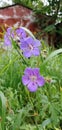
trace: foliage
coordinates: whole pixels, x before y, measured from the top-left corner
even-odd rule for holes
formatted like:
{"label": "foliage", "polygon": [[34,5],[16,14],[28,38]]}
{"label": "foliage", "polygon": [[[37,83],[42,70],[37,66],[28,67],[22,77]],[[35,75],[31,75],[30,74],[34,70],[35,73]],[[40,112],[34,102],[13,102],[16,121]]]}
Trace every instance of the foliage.
{"label": "foliage", "polygon": [[25,5],[25,6],[30,8],[33,9],[37,7],[38,8],[43,6],[43,2],[39,0],[23,0],[25,1],[21,0],[12,0],[16,3],[21,4]]}
{"label": "foliage", "polygon": [[[34,12],[36,17],[35,22],[37,22],[39,26],[40,30],[42,30],[42,31],[47,33],[48,35],[48,33],[52,34],[50,33],[54,34],[54,32],[56,36],[56,40],[54,44],[55,44],[57,48],[58,48],[62,47],[62,39],[61,41],[62,37],[61,39],[62,35],[62,29],[61,31],[62,25],[62,0],[47,0],[47,2],[48,4],[43,3],[41,0],[23,0],[25,1],[21,0],[14,0],[15,3],[19,3],[20,4],[25,5],[25,6],[30,8],[33,9]],[[58,47],[57,45],[58,42]]]}
{"label": "foliage", "polygon": [[4,130],[5,120],[6,108],[6,99],[3,93],[0,91],[0,130]]}
{"label": "foliage", "polygon": [[[23,57],[26,61],[30,67],[39,67],[41,75],[43,75],[45,79],[45,84],[42,88],[40,87],[37,91],[33,93],[29,92],[27,88],[22,83],[22,76],[24,71],[27,66],[23,61],[22,57],[19,54],[16,47],[16,50],[14,45],[13,49],[7,48],[7,50],[3,49],[1,50],[0,55],[0,105],[0,115],[3,121],[2,126],[3,128],[0,129],[5,130],[58,130],[56,129],[61,130],[62,128],[62,68],[62,49],[58,50],[54,50],[54,52],[53,53],[53,49],[49,47],[42,41],[42,45],[41,54],[37,57],[32,57],[27,59],[24,57]],[[28,31],[31,36],[32,36],[30,32]],[[0,126],[1,124],[1,119],[0,121]]]}
{"label": "foliage", "polygon": [[59,18],[61,22],[62,20],[61,13],[62,15],[61,11],[62,13],[62,1],[60,0],[47,0],[47,3],[49,4],[46,4],[39,0],[23,0],[25,1],[21,0],[14,0],[15,3],[23,4],[24,5],[31,8],[31,9],[35,10],[35,11],[38,15],[39,13],[43,14],[47,14],[53,16],[53,17],[55,20],[59,20]]}

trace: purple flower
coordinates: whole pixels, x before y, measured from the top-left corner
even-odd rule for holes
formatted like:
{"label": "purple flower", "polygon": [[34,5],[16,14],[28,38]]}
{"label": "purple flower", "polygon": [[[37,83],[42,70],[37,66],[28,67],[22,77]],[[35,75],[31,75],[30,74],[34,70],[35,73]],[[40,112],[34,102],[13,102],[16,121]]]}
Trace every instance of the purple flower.
{"label": "purple flower", "polygon": [[37,56],[40,54],[40,50],[39,47],[41,44],[39,40],[35,39],[32,38],[32,37],[29,37],[25,38],[25,39],[21,41],[20,47],[23,52],[23,55],[27,58],[31,57],[32,55]]}
{"label": "purple flower", "polygon": [[25,33],[24,29],[20,28],[15,30],[12,29],[12,27],[9,27],[7,30],[6,34],[4,36],[4,44],[7,46],[11,46],[12,44],[11,43],[11,39],[12,39],[17,42],[20,42],[20,40],[26,37],[26,33]]}
{"label": "purple flower", "polygon": [[11,38],[15,37],[14,36],[14,33],[11,27],[10,26],[7,30],[6,34],[4,36],[4,45],[9,46],[11,46]]}
{"label": "purple flower", "polygon": [[16,29],[16,35],[20,38],[18,39],[22,39],[26,37],[26,34],[24,29],[20,28]]}
{"label": "purple flower", "polygon": [[11,41],[8,35],[6,33],[4,36],[4,45],[7,46],[11,46]]}
{"label": "purple flower", "polygon": [[14,32],[12,28],[13,27],[9,27],[7,30],[8,37],[9,36],[13,38],[14,36]]}
{"label": "purple flower", "polygon": [[23,84],[27,86],[27,87],[30,92],[34,92],[39,88],[37,87],[42,87],[43,86],[45,82],[44,77],[41,76],[39,72],[39,68],[26,68],[24,72],[24,76],[23,74],[22,79]]}

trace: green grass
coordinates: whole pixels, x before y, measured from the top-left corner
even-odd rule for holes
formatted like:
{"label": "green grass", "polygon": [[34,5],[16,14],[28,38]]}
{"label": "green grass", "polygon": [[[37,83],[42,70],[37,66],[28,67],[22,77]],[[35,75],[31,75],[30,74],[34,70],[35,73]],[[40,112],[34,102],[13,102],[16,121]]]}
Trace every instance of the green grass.
{"label": "green grass", "polygon": [[[50,57],[50,54],[54,51],[46,47],[46,53],[47,51],[46,58],[44,58],[44,52],[42,49],[41,56],[37,57],[33,57],[29,59],[25,59],[28,64],[28,66],[41,68],[40,69],[40,74],[44,76],[45,78],[45,84],[42,88],[38,88],[38,90],[34,93],[30,93],[27,89],[22,83],[22,76],[24,71],[27,66],[21,61],[23,61],[19,54],[18,54],[16,50],[12,49],[13,50],[3,51],[1,49],[0,54],[0,90],[3,95],[5,98],[4,103],[5,101],[6,105],[3,110],[3,108],[1,104],[0,107],[0,111],[5,110],[6,112],[5,117],[2,116],[2,113],[0,113],[0,118],[2,118],[0,122],[1,128],[3,130],[61,130],[62,128],[62,53],[56,54],[56,56],[53,52],[53,55]],[[1,103],[2,105],[2,96],[1,98]],[[4,120],[6,121],[2,123],[2,120]],[[48,56],[49,58],[47,58]]]}

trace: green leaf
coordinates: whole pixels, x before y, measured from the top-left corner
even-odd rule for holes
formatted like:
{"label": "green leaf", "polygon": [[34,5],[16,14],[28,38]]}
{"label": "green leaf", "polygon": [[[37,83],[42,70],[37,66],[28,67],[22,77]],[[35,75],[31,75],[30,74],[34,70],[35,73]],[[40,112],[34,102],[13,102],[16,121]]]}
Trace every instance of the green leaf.
{"label": "green leaf", "polygon": [[1,71],[0,70],[0,75],[7,70],[9,66],[15,62],[18,58],[19,57],[21,56],[17,56],[16,58],[11,61],[6,65],[5,65]]}
{"label": "green leaf", "polygon": [[44,127],[44,128],[51,123],[51,119],[49,118],[45,120],[42,122],[42,127]]}
{"label": "green leaf", "polygon": [[58,123],[58,110],[57,112],[58,108],[57,106],[59,105],[54,105],[56,104],[52,103],[49,108],[49,110],[51,114],[51,120],[53,124],[53,125],[57,125]]}
{"label": "green leaf", "polygon": [[54,25],[51,25],[47,26],[44,30],[44,31],[49,32],[53,32],[55,30],[55,26]]}
{"label": "green leaf", "polygon": [[2,130],[4,130],[5,119],[6,115],[6,99],[3,93],[0,91],[0,117],[2,118],[1,125]]}
{"label": "green leaf", "polygon": [[43,62],[45,63],[52,58],[61,53],[62,53],[62,49],[59,49],[54,51],[46,58],[47,59]]}
{"label": "green leaf", "polygon": [[23,116],[24,118],[23,113],[24,115],[24,109],[21,109],[19,113],[16,115],[15,116],[13,127],[13,130],[15,130],[19,129],[20,126],[23,121]]}

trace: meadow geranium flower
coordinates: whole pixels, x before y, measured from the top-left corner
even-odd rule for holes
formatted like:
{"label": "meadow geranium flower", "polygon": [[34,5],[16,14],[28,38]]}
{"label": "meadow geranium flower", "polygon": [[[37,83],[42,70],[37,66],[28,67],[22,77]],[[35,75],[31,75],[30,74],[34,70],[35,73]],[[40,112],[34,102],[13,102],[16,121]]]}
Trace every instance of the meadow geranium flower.
{"label": "meadow geranium flower", "polygon": [[9,46],[11,46],[11,40],[10,40],[8,35],[6,33],[4,36],[4,45]]}
{"label": "meadow geranium flower", "polygon": [[20,41],[26,37],[26,33],[24,29],[21,28],[17,28],[15,31],[14,39],[17,43],[20,48]]}
{"label": "meadow geranium flower", "polygon": [[19,28],[15,30],[12,29],[12,27],[9,27],[7,30],[7,31],[4,36],[4,44],[8,46],[11,46],[11,41],[12,43],[11,39],[12,39],[17,42],[20,42],[20,40],[26,37],[26,34],[24,30],[25,29]]}
{"label": "meadow geranium flower", "polygon": [[25,30],[21,28],[17,28],[19,29],[16,29],[16,34],[19,38],[20,39],[27,37],[26,36]]}
{"label": "meadow geranium flower", "polygon": [[27,87],[30,92],[34,92],[39,88],[37,87],[42,87],[43,86],[45,82],[44,77],[40,75],[39,70],[39,68],[26,68],[24,72],[24,75],[22,77],[22,81],[25,86],[27,86]]}
{"label": "meadow geranium flower", "polygon": [[25,39],[21,41],[20,47],[23,52],[23,55],[27,58],[31,57],[32,55],[37,56],[40,54],[40,50],[39,47],[41,44],[39,40],[35,39],[34,39],[31,37],[26,37],[28,38],[23,38]]}
{"label": "meadow geranium flower", "polygon": [[11,38],[15,37],[14,36],[14,33],[12,29],[12,27],[9,27],[7,30],[7,31],[4,36],[4,45],[9,46],[11,46]]}

